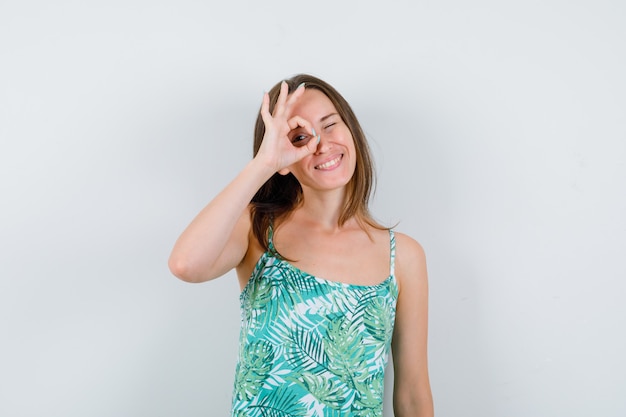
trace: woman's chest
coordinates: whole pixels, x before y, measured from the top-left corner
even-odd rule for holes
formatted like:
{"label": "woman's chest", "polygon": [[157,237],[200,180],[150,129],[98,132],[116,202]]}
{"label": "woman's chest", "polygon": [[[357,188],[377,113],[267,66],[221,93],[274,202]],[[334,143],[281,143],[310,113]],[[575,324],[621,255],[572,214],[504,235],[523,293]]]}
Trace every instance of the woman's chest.
{"label": "woman's chest", "polygon": [[375,285],[384,281],[390,274],[390,247],[389,232],[385,230],[374,234],[371,238],[364,233],[360,234],[356,233],[342,236],[318,235],[304,233],[286,233],[274,240],[275,249],[294,267],[308,274],[322,279],[356,285]]}

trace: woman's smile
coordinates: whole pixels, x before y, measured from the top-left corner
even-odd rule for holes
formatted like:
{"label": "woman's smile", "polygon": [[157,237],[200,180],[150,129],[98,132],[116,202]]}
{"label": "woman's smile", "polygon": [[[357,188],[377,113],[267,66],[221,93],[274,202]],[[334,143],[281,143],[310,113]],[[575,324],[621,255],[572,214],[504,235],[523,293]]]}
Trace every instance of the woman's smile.
{"label": "woman's smile", "polygon": [[315,166],[314,168],[317,170],[332,170],[336,168],[340,163],[343,157],[343,153],[335,156],[323,163]]}

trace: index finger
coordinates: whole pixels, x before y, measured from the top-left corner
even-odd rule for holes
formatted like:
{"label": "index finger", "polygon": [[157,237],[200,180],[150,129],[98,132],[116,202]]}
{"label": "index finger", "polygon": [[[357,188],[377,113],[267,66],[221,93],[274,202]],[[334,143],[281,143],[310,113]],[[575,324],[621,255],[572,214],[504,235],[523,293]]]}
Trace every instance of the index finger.
{"label": "index finger", "polygon": [[275,105],[273,111],[273,117],[285,111],[284,107],[286,102],[288,98],[288,85],[286,81],[282,81],[280,87],[280,91]]}
{"label": "index finger", "polygon": [[[295,104],[300,98],[305,91],[305,83],[301,83],[292,93],[285,97],[285,101],[282,103],[283,107],[283,111],[289,118],[291,115],[291,110]],[[282,95],[282,89],[281,92]]]}

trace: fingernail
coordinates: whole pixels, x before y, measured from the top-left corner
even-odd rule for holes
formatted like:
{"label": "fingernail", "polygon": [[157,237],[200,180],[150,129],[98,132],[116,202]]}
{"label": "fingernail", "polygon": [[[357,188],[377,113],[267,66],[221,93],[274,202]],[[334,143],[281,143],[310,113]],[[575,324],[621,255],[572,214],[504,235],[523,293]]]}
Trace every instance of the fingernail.
{"label": "fingernail", "polygon": [[321,135],[318,135],[317,138],[317,142],[315,143],[319,144],[321,140]]}
{"label": "fingernail", "polygon": [[312,128],[312,134],[313,136],[317,136],[317,135],[314,128]]}
{"label": "fingernail", "polygon": [[305,82],[302,82],[302,83],[298,85],[297,89],[299,89],[305,87]]}

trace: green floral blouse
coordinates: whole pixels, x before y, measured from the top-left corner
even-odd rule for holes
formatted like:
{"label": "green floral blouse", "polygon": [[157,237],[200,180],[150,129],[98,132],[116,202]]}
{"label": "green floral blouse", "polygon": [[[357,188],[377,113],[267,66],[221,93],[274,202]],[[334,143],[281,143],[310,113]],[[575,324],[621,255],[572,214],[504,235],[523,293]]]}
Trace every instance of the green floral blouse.
{"label": "green floral blouse", "polygon": [[259,417],[317,416],[321,417],[362,416],[382,416],[384,373],[389,353],[394,324],[398,290],[394,272],[395,252],[395,236],[390,230],[390,276],[378,285],[364,286],[330,281],[307,274],[275,255],[270,231],[270,250],[262,255],[240,297],[242,316],[239,354],[234,386],[232,416]]}

